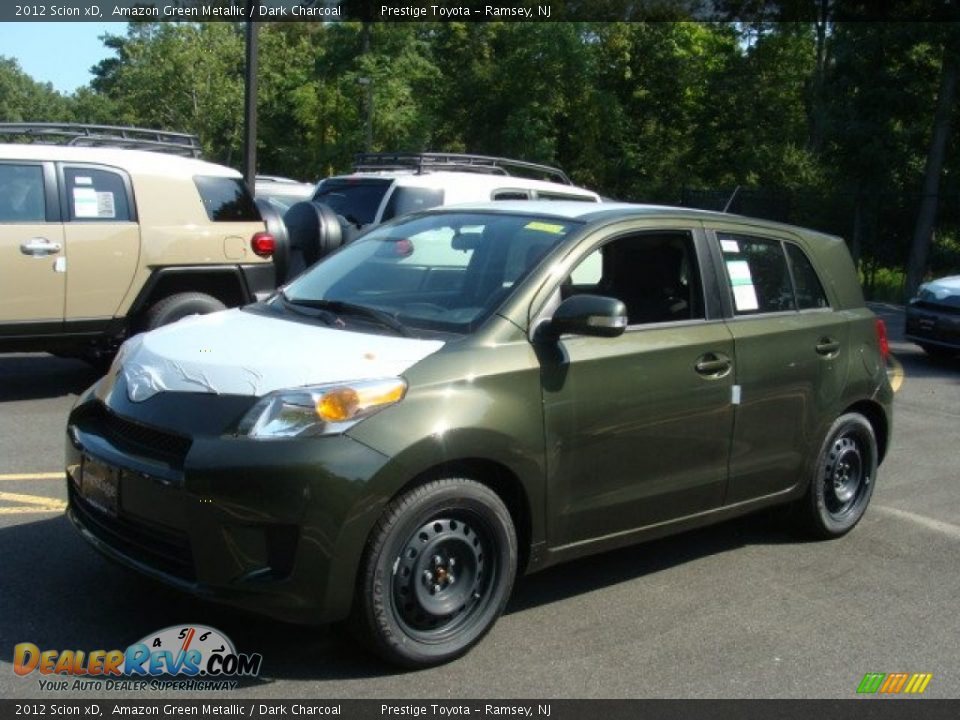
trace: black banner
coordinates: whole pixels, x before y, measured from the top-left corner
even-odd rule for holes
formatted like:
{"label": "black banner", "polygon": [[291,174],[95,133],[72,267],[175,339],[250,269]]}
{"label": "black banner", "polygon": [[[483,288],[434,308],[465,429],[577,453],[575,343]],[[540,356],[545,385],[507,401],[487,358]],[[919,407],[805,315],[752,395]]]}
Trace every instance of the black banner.
{"label": "black banner", "polygon": [[954,720],[960,712],[960,700],[922,700],[868,699],[835,701],[812,700],[493,700],[436,701],[432,700],[210,700],[58,700],[19,700],[0,700],[0,717],[69,717],[106,718],[147,716],[170,717],[276,718],[281,717],[341,717],[359,720],[406,719],[445,720],[452,718],[549,718],[553,720],[640,720],[732,720],[809,720],[810,716],[822,720],[942,720]]}
{"label": "black banner", "polygon": [[85,21],[93,22],[162,21],[196,22],[225,21],[290,21],[307,22],[364,21],[417,22],[564,21],[664,21],[777,22],[826,20],[833,21],[960,21],[960,2],[956,0],[832,0],[828,2],[804,0],[504,0],[483,2],[474,0],[219,0],[41,0],[34,2],[16,0],[0,4],[0,22]]}

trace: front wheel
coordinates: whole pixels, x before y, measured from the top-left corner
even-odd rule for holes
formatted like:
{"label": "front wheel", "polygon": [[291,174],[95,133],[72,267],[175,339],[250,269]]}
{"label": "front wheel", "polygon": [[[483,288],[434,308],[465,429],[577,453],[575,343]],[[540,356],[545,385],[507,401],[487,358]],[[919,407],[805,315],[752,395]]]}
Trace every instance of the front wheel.
{"label": "front wheel", "polygon": [[452,477],[417,486],[390,503],[372,533],[362,568],[356,619],[370,646],[386,660],[412,669],[444,663],[464,654],[484,636],[501,614],[509,597],[517,565],[517,539],[510,512],[496,493],[476,481]]}
{"label": "front wheel", "polygon": [[832,538],[842,536],[851,530],[862,518],[873,494],[878,466],[878,450],[874,431],[868,420],[858,413],[849,413],[839,417],[830,428],[819,453],[808,493],[800,503],[800,514],[806,529],[817,538]]}

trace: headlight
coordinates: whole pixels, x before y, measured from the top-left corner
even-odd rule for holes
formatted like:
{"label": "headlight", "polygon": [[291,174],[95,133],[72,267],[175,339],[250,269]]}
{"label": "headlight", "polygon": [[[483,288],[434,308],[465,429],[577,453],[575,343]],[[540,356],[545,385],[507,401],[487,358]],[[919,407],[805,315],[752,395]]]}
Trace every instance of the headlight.
{"label": "headlight", "polygon": [[399,377],[276,391],[264,397],[244,416],[238,427],[239,434],[254,438],[283,438],[326,435],[340,433],[383,408],[402,400],[407,387],[406,382]]}

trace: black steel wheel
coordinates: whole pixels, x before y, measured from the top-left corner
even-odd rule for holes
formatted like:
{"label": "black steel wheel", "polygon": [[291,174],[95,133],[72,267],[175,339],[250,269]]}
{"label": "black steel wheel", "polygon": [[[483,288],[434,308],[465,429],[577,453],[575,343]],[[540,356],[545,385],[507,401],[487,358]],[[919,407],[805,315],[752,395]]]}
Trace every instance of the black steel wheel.
{"label": "black steel wheel", "polygon": [[818,457],[808,494],[802,504],[807,527],[818,537],[827,538],[840,536],[851,530],[863,516],[873,494],[878,466],[878,450],[873,428],[867,419],[856,413],[848,413],[837,419],[827,434]]}
{"label": "black steel wheel", "polygon": [[361,628],[374,650],[389,661],[408,667],[424,667],[452,660],[468,651],[493,625],[507,602],[516,570],[517,554],[516,537],[512,517],[500,498],[489,488],[472,480],[453,478],[434,481],[415,488],[390,503],[374,530],[366,553],[357,606]]}

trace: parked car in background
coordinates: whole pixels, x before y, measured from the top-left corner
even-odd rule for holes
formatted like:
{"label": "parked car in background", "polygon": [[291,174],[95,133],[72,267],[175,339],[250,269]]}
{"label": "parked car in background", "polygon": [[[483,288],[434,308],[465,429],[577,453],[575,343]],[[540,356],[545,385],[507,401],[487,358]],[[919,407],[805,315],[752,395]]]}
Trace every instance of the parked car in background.
{"label": "parked car in background", "polygon": [[295,203],[311,198],[316,188],[316,184],[304,183],[290,178],[266,175],[256,175],[255,180],[254,196],[258,200],[264,199],[282,215]]}
{"label": "parked car in background", "polygon": [[283,278],[275,261],[284,251],[269,232],[239,172],[197,159],[201,146],[194,136],[146,129],[67,124],[20,123],[0,125],[0,136],[27,142],[0,145],[0,351],[52,351],[97,360],[110,357],[122,340],[137,332],[156,328],[189,315],[238,306],[267,296]]}
{"label": "parked car in background", "polygon": [[518,200],[536,200],[600,202],[600,197],[592,191],[574,186],[568,176],[559,168],[513,159],[471,154],[426,153],[370,153],[357,155],[354,172],[325,178],[316,187],[311,200],[293,205],[283,217],[289,237],[291,274],[301,270],[353,239],[362,231],[397,217],[429,208],[471,202]]}
{"label": "parked car in background", "polygon": [[919,288],[916,296],[909,301],[905,309],[906,320],[905,338],[921,346],[925,352],[935,357],[952,357],[960,353],[960,276],[950,276],[922,284]]}
{"label": "parked car in background", "polygon": [[[86,540],[112,559],[180,589],[292,621],[320,624],[352,617],[359,633],[383,658],[413,668],[458,658],[481,639],[504,610],[516,577],[571,559],[786,504],[813,537],[834,539],[852,530],[867,510],[890,439],[893,392],[886,374],[886,328],[866,306],[844,240],[803,229],[724,214],[662,207],[530,200],[436,208],[398,218],[370,231],[315,265],[265,302],[165,327],[127,341],[106,377],[81,396],[68,421],[66,449],[68,516]],[[367,225],[383,218],[368,202]],[[822,575],[837,581],[847,562]]]}

